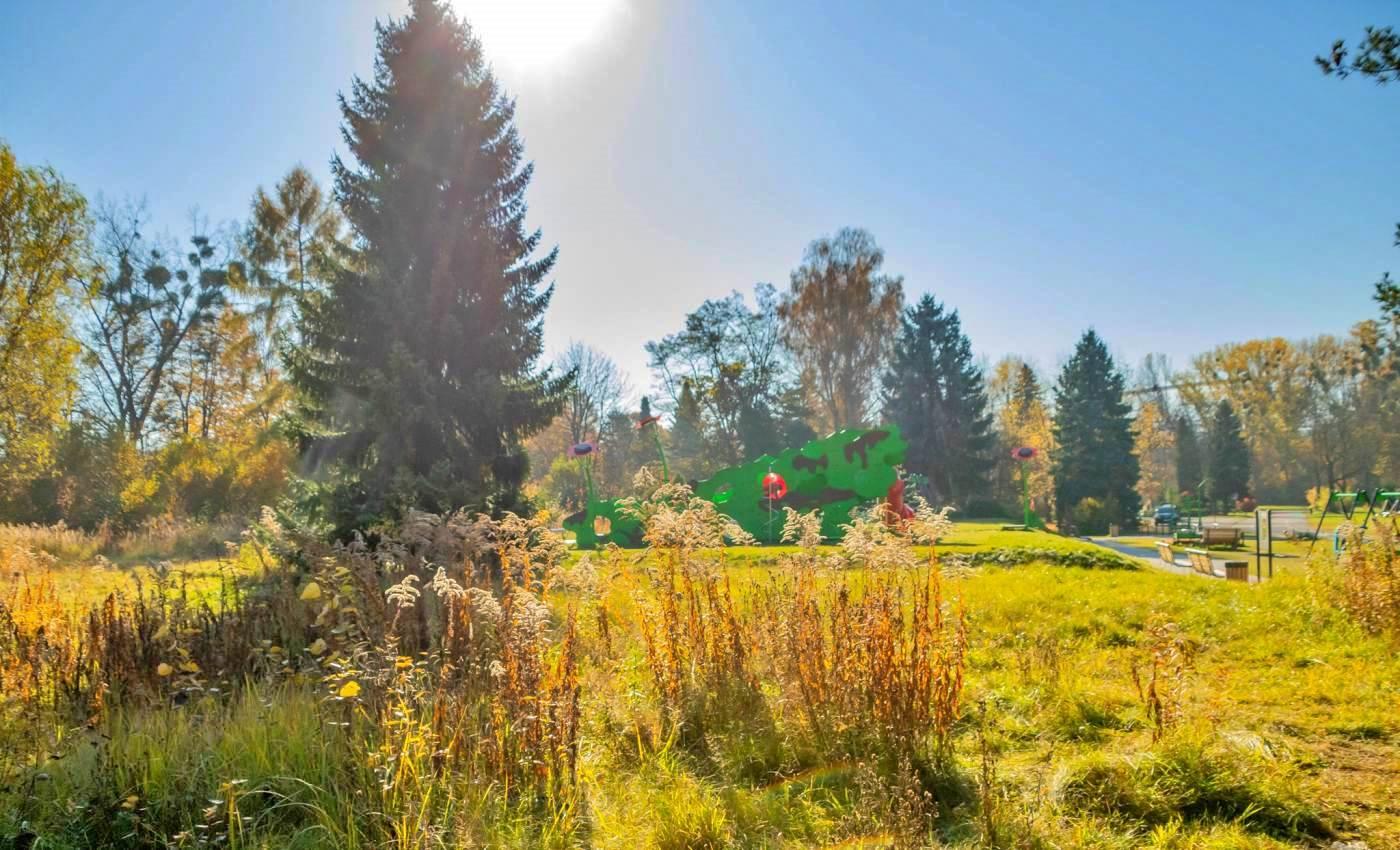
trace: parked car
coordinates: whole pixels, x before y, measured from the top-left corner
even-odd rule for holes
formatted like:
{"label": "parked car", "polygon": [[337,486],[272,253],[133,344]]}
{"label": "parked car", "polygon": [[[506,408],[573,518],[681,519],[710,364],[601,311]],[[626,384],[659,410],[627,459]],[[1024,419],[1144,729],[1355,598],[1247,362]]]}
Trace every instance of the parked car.
{"label": "parked car", "polygon": [[1169,504],[1158,505],[1155,510],[1153,520],[1158,524],[1169,525],[1173,525],[1179,521],[1180,515],[1178,508],[1175,505]]}

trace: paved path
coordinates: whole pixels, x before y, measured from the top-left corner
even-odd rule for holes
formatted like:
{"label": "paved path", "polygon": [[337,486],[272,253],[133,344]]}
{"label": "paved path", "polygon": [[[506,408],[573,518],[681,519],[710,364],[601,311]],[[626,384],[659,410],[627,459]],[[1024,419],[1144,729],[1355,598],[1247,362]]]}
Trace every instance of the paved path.
{"label": "paved path", "polygon": [[[1168,565],[1160,558],[1156,548],[1124,543],[1111,538],[1099,537],[1090,537],[1089,541],[1095,544],[1146,563],[1147,565],[1162,571],[1183,575],[1202,575],[1195,571],[1184,556],[1179,556],[1174,565]],[[1249,578],[1250,583],[1256,581],[1253,571],[1252,558],[1240,555],[1223,558],[1212,555],[1211,560],[1215,577],[1224,579],[1225,571],[1226,560],[1244,560],[1251,563]]]}
{"label": "paved path", "polygon": [[[1272,519],[1272,527],[1275,538],[1283,537],[1289,533],[1312,532],[1316,526],[1317,519],[1303,510],[1282,510],[1275,510]],[[1255,530],[1255,520],[1253,516],[1206,515],[1202,521],[1206,527],[1236,528],[1246,534],[1252,535]]]}

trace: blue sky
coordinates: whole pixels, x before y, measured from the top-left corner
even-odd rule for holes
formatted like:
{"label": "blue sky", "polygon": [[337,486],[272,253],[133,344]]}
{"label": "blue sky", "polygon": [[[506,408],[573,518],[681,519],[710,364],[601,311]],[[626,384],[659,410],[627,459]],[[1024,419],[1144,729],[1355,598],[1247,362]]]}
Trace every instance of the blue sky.
{"label": "blue sky", "polygon": [[[849,224],[871,229],[912,297],[928,290],[960,310],[976,351],[991,358],[1014,352],[1053,370],[1091,324],[1127,362],[1161,351],[1183,367],[1191,355],[1228,340],[1337,333],[1374,314],[1369,285],[1400,258],[1390,241],[1400,208],[1394,197],[1400,90],[1322,77],[1310,60],[1340,35],[1354,41],[1366,24],[1400,24],[1400,9],[1385,3],[1245,2],[1228,4],[1016,3],[851,3],[614,0],[596,36],[542,69],[497,56],[499,76],[518,100],[518,123],[537,173],[529,193],[530,219],[561,252],[546,339],[555,350],[577,337],[608,351],[645,388],[644,342],[671,332],[700,301],[767,280],[783,288],[809,240]],[[178,234],[194,207],[215,223],[243,218],[253,191],[301,161],[324,179],[340,142],[335,95],[372,67],[374,19],[403,13],[402,2],[81,3],[9,0],[0,29],[0,131],[24,162],[52,164],[91,196],[145,198],[157,224]],[[457,0],[470,20],[475,2]]]}

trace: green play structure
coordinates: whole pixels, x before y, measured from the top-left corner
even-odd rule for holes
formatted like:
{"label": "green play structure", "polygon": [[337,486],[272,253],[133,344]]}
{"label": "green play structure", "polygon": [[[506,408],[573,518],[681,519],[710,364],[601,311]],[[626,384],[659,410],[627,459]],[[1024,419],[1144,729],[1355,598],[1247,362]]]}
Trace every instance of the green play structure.
{"label": "green play structure", "polygon": [[[1364,534],[1372,520],[1388,520],[1393,527],[1400,527],[1400,489],[1376,488],[1372,491],[1360,490],[1353,492],[1334,492],[1330,494],[1313,535],[1313,540],[1309,548],[1310,554],[1318,539],[1328,514],[1335,511]],[[1334,551],[1340,551],[1344,542],[1339,530],[1333,537]],[[1356,517],[1364,505],[1365,511],[1358,523]]]}
{"label": "green play structure", "polygon": [[[720,470],[708,479],[691,483],[695,496],[710,501],[756,539],[767,544],[780,542],[785,506],[803,512],[821,510],[823,536],[838,541],[854,507],[888,499],[903,511],[897,466],[904,461],[907,445],[894,424],[866,430],[843,430],[775,455],[764,455],[745,464]],[[564,527],[575,534],[578,548],[587,550],[610,543],[625,547],[640,547],[642,530],[636,518],[623,513],[618,499],[600,499],[593,493],[590,470],[593,459],[592,444],[579,444],[570,453],[581,460],[590,485],[587,508],[564,519]],[[645,411],[638,428],[655,427],[655,419]]]}

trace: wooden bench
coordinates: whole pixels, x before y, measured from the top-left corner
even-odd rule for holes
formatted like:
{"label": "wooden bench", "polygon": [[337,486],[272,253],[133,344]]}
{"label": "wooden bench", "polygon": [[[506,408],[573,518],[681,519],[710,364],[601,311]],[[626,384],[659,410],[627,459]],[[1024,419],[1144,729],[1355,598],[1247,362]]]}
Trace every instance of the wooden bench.
{"label": "wooden bench", "polygon": [[1208,527],[1203,530],[1202,545],[1206,547],[1215,546],[1224,546],[1237,547],[1241,544],[1242,534],[1239,528],[1232,527]]}
{"label": "wooden bench", "polygon": [[1211,576],[1215,575],[1213,564],[1210,554],[1207,551],[1200,549],[1189,548],[1185,550],[1192,567],[1196,572]]}
{"label": "wooden bench", "polygon": [[1160,560],[1171,566],[1175,566],[1174,554],[1170,544],[1163,540],[1157,540],[1156,545]]}

